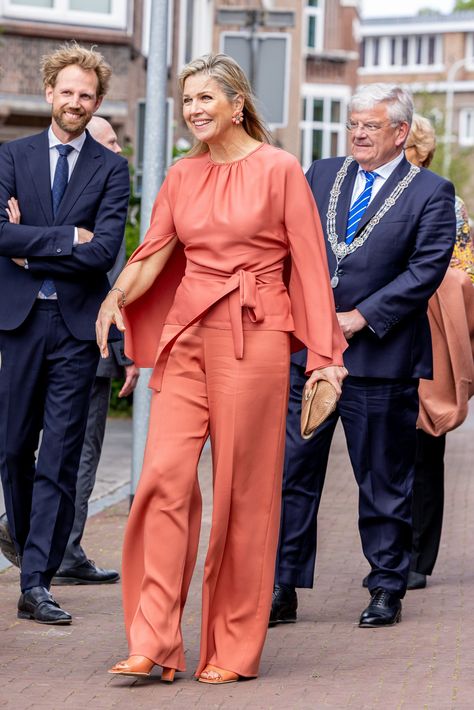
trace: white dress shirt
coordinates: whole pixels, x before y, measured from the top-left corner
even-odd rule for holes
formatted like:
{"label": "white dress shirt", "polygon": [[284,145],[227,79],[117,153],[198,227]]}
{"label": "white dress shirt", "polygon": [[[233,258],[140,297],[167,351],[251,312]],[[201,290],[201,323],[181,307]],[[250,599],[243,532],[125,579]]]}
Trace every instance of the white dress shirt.
{"label": "white dress shirt", "polygon": [[[55,172],[59,157],[59,153],[55,146],[62,144],[60,140],[56,137],[50,125],[48,132],[49,149],[50,171],[50,182],[52,190]],[[68,143],[68,145],[74,148],[67,157],[69,167],[68,182],[71,176],[82,148],[86,139],[86,132],[84,131],[81,135]],[[55,293],[47,297],[41,291],[37,294],[39,299],[44,299],[53,300],[57,299],[57,294]],[[75,226],[74,235],[74,245],[78,244],[78,230]],[[27,260],[24,268],[28,268]]]}
{"label": "white dress shirt", "polygon": [[[377,176],[374,180],[369,204],[383,186],[392,173],[402,160],[404,156],[404,151],[401,150],[400,154],[391,161],[377,168],[371,172],[376,172]],[[365,188],[366,180],[363,169],[359,165],[359,168],[354,185],[351,201],[351,206],[353,205],[358,196],[362,193]]]}
{"label": "white dress shirt", "polygon": [[[51,188],[52,188],[56,166],[59,158],[59,153],[55,146],[57,145],[61,145],[61,141],[57,138],[50,126],[48,133],[50,164],[50,174]],[[82,148],[86,139],[86,133],[85,131],[79,136],[66,144],[74,148],[67,157],[69,168],[69,180],[71,176]]]}

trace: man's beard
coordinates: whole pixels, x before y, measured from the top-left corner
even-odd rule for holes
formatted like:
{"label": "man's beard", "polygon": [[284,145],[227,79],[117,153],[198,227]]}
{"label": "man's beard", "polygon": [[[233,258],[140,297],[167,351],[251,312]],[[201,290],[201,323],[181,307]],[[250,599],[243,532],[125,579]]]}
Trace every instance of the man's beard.
{"label": "man's beard", "polygon": [[[53,111],[53,117],[60,129],[67,133],[75,133],[79,134],[83,132],[86,126],[89,122],[92,115],[86,112],[81,113],[62,108],[56,111]],[[80,116],[80,120],[72,122],[67,119],[65,115],[66,111]]]}

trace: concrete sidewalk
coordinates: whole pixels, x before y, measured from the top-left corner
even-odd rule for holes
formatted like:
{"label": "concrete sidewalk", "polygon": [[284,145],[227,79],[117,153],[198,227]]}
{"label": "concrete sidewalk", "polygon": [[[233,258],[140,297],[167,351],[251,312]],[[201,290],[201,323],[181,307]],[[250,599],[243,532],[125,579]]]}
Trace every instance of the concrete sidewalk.
{"label": "concrete sidewalk", "polygon": [[[474,416],[448,436],[445,527],[438,564],[427,589],[409,592],[403,603],[403,623],[388,629],[358,629],[356,622],[369,597],[360,582],[368,568],[361,554],[357,528],[357,504],[356,489],[339,428],[331,456],[327,485],[321,507],[316,588],[300,593],[299,623],[269,630],[259,679],[218,687],[202,685],[191,679],[198,655],[200,612],[200,581],[211,512],[209,451],[205,451],[200,470],[204,499],[203,540],[183,624],[189,669],[170,686],[159,683],[158,676],[139,681],[111,677],[105,670],[127,654],[120,604],[120,586],[54,588],[57,598],[75,617],[71,627],[50,627],[17,620],[15,610],[18,594],[18,573],[12,567],[0,574],[0,708],[20,709],[101,709],[210,708],[269,710],[276,708],[295,710],[329,708],[441,710],[474,707],[474,483],[472,479],[474,455]],[[86,531],[86,550],[100,565],[120,566],[120,551],[128,504],[125,500],[90,518]],[[128,478],[130,425],[113,421],[105,450],[99,486],[109,472],[118,491]]]}

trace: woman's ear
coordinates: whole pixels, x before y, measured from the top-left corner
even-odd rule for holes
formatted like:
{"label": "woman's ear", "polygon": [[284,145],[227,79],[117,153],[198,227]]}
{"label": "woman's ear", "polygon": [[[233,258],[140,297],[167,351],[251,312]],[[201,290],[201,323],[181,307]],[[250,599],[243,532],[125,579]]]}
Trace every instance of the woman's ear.
{"label": "woman's ear", "polygon": [[245,101],[242,95],[238,95],[234,100],[234,110],[237,112],[242,112],[244,107]]}

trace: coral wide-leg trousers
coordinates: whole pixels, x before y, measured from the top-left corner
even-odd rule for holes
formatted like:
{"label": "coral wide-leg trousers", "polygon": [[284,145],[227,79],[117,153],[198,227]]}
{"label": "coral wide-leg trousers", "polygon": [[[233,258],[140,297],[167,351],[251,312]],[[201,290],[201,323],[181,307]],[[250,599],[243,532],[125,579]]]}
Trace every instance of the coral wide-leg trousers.
{"label": "coral wide-leg trousers", "polygon": [[[213,460],[213,511],[211,532],[203,579],[201,647],[197,675],[208,662],[250,678],[257,675],[270,612],[279,524],[289,369],[289,334],[280,331],[244,330],[244,359],[235,359],[232,331],[195,325],[181,335],[172,349],[166,368],[161,392],[153,394],[149,432],[142,473],[126,530],[123,561],[123,587],[125,619],[130,654],[144,655],[162,666],[185,670],[181,617],[197,555],[201,518],[201,499],[196,469],[205,440],[210,434]],[[166,326],[166,337],[177,330],[178,326]]]}

